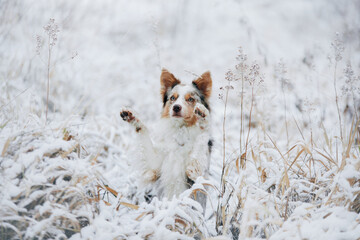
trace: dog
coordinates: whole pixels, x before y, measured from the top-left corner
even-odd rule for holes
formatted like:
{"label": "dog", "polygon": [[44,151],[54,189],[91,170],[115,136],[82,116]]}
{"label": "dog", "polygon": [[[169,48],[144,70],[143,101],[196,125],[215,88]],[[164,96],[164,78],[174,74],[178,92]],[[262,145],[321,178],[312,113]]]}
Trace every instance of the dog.
{"label": "dog", "polygon": [[161,89],[160,90],[163,105],[161,117],[152,135],[149,130],[131,109],[123,109],[120,113],[121,118],[126,122],[130,123],[134,127],[138,140],[138,159],[142,174],[143,182],[147,184],[152,183],[154,188],[156,188],[155,194],[160,198],[164,197],[171,199],[178,196],[184,191],[192,186],[198,177],[207,177],[209,173],[210,156],[213,143],[210,136],[210,113],[209,100],[212,89],[212,81],[210,72],[206,72],[196,79],[192,81],[191,85],[182,84],[174,75],[167,70],[163,68],[160,78]]}

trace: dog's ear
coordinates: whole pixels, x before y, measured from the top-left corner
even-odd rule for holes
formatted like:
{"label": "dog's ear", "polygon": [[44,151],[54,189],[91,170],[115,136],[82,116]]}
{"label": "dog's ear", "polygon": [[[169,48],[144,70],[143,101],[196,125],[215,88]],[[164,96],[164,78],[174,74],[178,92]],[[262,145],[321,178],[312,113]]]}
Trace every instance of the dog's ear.
{"label": "dog's ear", "polygon": [[210,97],[212,90],[212,81],[211,76],[209,71],[203,73],[200,77],[192,82],[195,87],[201,92],[206,99]]}
{"label": "dog's ear", "polygon": [[176,86],[176,85],[181,83],[179,80],[174,77],[174,75],[167,70],[166,69],[162,69],[161,77],[160,78],[161,90],[160,90],[163,101],[165,106],[167,99],[167,92],[169,88],[171,89]]}

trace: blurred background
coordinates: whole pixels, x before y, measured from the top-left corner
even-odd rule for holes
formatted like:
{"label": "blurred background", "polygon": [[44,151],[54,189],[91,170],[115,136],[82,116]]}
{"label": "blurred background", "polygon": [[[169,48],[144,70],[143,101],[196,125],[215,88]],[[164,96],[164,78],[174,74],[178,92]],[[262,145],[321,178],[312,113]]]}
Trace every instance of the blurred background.
{"label": "blurred background", "polygon": [[[255,59],[260,66],[265,78],[265,85],[269,87],[268,96],[275,99],[280,88],[274,77],[274,70],[280,61],[286,64],[287,77],[297,90],[293,93],[298,99],[317,96],[325,101],[316,100],[319,104],[325,103],[334,96],[327,89],[332,86],[333,73],[329,59],[333,52],[331,45],[338,31],[346,47],[343,53],[345,63],[350,60],[358,75],[359,61],[360,35],[360,1],[288,1],[282,0],[242,1],[238,0],[216,1],[159,1],[110,1],[32,1],[2,0],[0,4],[0,62],[1,92],[0,103],[8,108],[16,108],[20,106],[39,115],[43,114],[46,89],[48,54],[48,36],[44,30],[51,17],[59,29],[55,46],[53,46],[50,67],[51,78],[50,95],[50,111],[61,112],[61,116],[72,114],[86,115],[95,114],[117,115],[121,106],[130,104],[150,119],[155,118],[161,110],[161,103],[158,98],[160,68],[166,68],[183,81],[190,81],[205,71],[210,70],[214,81],[213,101],[216,106],[219,87],[224,86],[225,73],[235,66],[239,46],[246,52],[250,65]],[[9,119],[17,117],[15,110],[2,118]],[[23,94],[14,99],[19,93]]]}
{"label": "blurred background", "polygon": [[[156,239],[176,233],[193,234],[192,230],[201,232],[204,236],[229,235],[259,239],[278,234],[274,239],[316,239],[325,238],[350,239],[360,232],[358,215],[348,209],[359,212],[359,142],[355,127],[360,111],[360,0],[196,0],[135,0],[74,1],[70,0],[0,0],[0,174],[1,207],[0,212],[0,238],[51,238],[128,239],[154,235]],[[162,68],[166,68],[182,81],[188,83],[209,69],[213,79],[213,93],[211,99],[212,133],[214,140],[209,181],[217,190],[224,186],[221,175],[226,166],[226,192],[210,191],[206,216],[199,215],[186,196],[180,199],[155,201],[147,205],[137,182],[139,175],[132,167],[134,156],[131,152],[140,150],[133,141],[134,131],[118,117],[122,106],[128,106],[136,110],[143,121],[150,125],[159,120],[162,106],[159,77]],[[166,221],[180,217],[173,209],[185,210],[189,233],[180,227],[170,232]],[[215,227],[220,215],[228,219],[229,229]],[[224,212],[216,211],[216,206],[224,206]],[[49,81],[49,97],[47,101],[47,85]],[[45,121],[47,102],[49,113]],[[120,200],[128,204],[121,207]]]}

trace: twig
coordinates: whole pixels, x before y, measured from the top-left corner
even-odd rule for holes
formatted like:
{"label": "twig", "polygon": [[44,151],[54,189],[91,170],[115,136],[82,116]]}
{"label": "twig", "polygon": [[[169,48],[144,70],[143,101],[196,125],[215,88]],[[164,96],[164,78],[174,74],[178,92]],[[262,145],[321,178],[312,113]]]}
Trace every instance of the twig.
{"label": "twig", "polygon": [[240,154],[239,152],[239,157],[241,157],[242,140],[243,130],[243,105],[244,89],[244,67],[242,63],[241,66],[241,110],[240,127],[240,144],[239,148]]}
{"label": "twig", "polygon": [[228,81],[228,85],[226,87],[225,104],[224,108],[223,125],[223,163],[220,183],[221,187],[220,197],[218,205],[217,211],[216,228],[218,232],[218,227],[220,226],[221,220],[220,216],[221,216],[220,212],[222,207],[221,200],[224,195],[226,188],[224,177],[225,173],[226,160],[225,162],[226,156],[226,115],[228,99],[228,96],[230,88],[230,81]]}
{"label": "twig", "polygon": [[254,95],[253,93],[254,87],[252,86],[251,104],[250,110],[249,117],[248,132],[245,146],[245,154],[247,153],[247,149],[249,141],[249,136],[251,129],[251,122],[252,112],[254,99]]}
{"label": "twig", "polygon": [[[47,72],[47,83],[46,102],[45,125],[47,124],[48,114],[49,97],[50,87],[50,78],[51,60],[52,50],[53,46],[55,46],[57,39],[57,35],[59,31],[58,26],[55,22],[55,20],[54,19],[50,19],[48,23],[44,28],[44,29],[48,36],[48,53]],[[39,54],[40,48],[39,43],[41,40],[39,36],[38,38],[38,44],[37,51]]]}
{"label": "twig", "polygon": [[288,129],[287,114],[287,107],[285,95],[284,87],[282,87],[283,99],[284,104],[285,124],[286,131],[287,141],[287,148],[289,148],[289,136]]}
{"label": "twig", "polygon": [[336,75],[337,65],[337,61],[335,62],[334,73],[334,84],[335,98],[336,104],[338,115],[339,121],[340,133],[340,137],[341,141],[343,140],[342,127],[342,123],[340,111],[338,100],[338,97],[336,83]]}
{"label": "twig", "polygon": [[50,33],[48,37],[49,38],[48,43],[48,55],[47,72],[47,88],[46,105],[46,114],[45,125],[47,122],[48,110],[49,94],[50,75],[50,70],[51,54],[51,48],[52,50],[50,43]]}

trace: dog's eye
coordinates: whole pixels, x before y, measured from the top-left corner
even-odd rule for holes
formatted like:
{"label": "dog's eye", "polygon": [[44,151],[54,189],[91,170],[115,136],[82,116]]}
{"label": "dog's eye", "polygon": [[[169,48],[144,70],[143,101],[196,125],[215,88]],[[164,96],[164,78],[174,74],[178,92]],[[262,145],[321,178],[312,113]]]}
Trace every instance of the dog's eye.
{"label": "dog's eye", "polygon": [[189,97],[187,101],[190,102],[194,102],[196,100],[194,98],[190,97],[190,99]]}
{"label": "dog's eye", "polygon": [[174,101],[175,99],[174,95],[173,97],[172,95],[170,98],[171,101]]}

